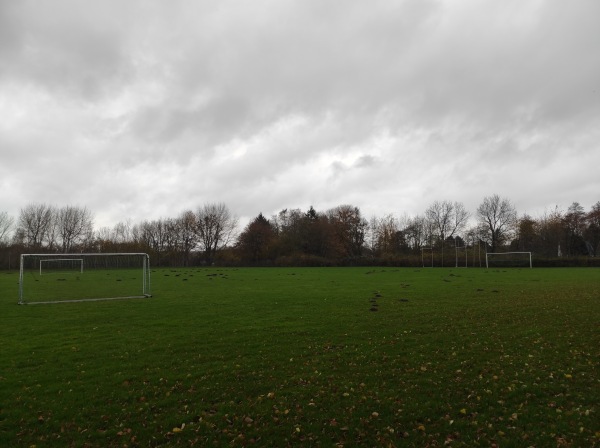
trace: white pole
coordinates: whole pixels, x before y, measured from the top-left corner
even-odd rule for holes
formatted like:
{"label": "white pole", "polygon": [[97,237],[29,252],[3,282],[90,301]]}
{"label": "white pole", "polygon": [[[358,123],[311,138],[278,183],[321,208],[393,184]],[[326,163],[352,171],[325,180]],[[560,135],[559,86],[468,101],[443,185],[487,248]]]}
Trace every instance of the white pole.
{"label": "white pole", "polygon": [[20,259],[20,264],[19,285],[19,304],[23,304],[23,266],[24,258],[23,254],[21,254]]}

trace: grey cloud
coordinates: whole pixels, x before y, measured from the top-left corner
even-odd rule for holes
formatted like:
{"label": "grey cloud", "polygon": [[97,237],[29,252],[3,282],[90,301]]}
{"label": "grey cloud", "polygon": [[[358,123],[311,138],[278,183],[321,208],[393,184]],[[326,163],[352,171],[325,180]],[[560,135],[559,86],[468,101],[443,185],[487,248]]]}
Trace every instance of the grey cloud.
{"label": "grey cloud", "polygon": [[[9,44],[0,46],[4,57],[0,65],[3,77],[18,77],[23,82],[29,82],[46,88],[54,94],[60,92],[74,99],[80,98],[86,101],[94,100],[101,96],[114,94],[113,89],[119,88],[131,68],[129,64],[128,45],[124,18],[100,3],[61,2],[53,3],[43,3],[24,1],[17,4],[1,7],[3,11],[10,10],[10,14],[0,17],[2,25],[8,24]],[[3,2],[4,6],[12,2]]]}
{"label": "grey cloud", "polygon": [[208,145],[215,145],[245,134],[245,129],[252,125],[253,117],[249,115],[248,106],[242,98],[228,97],[212,99],[202,106],[195,106],[180,102],[173,105],[169,102],[151,106],[136,111],[132,121],[131,128],[139,138],[145,141],[171,142],[178,139],[183,133],[189,132]]}
{"label": "grey cloud", "polygon": [[[600,53],[594,48],[600,40],[600,4],[593,0],[571,2],[378,0],[371,2],[302,1],[120,2],[81,2],[70,0],[47,2],[0,2],[0,112],[18,117],[0,127],[5,169],[23,179],[47,179],[36,164],[23,163],[22,150],[40,158],[46,153],[54,171],[71,159],[67,175],[77,177],[90,164],[88,196],[100,207],[112,208],[101,189],[102,183],[133,179],[126,189],[151,179],[142,190],[114,200],[134,206],[148,196],[163,198],[178,190],[171,207],[221,199],[251,215],[254,202],[264,201],[271,208],[363,201],[387,213],[434,199],[467,199],[475,208],[485,191],[517,196],[535,184],[532,194],[545,204],[555,192],[551,179],[563,179],[560,188],[584,203],[599,181],[568,182],[577,177],[563,171],[577,158],[587,166],[598,165]],[[48,181],[38,183],[67,197],[86,198]],[[55,197],[24,186],[21,199]],[[381,204],[372,194],[363,196],[364,190],[381,192]],[[24,102],[21,109],[6,105],[12,101]],[[522,204],[530,208],[537,198],[525,199]],[[519,173],[518,180],[506,181],[509,173]]]}
{"label": "grey cloud", "polygon": [[355,166],[360,168],[369,167],[370,167],[376,164],[376,159],[374,156],[368,155],[363,155],[356,161]]}

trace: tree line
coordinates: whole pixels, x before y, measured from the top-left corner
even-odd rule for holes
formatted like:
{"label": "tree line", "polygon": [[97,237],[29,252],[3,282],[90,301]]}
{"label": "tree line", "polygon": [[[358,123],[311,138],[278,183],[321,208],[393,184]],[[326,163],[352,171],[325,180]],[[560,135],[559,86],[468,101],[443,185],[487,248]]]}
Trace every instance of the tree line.
{"label": "tree line", "polygon": [[527,251],[541,259],[594,258],[600,251],[600,200],[587,211],[576,201],[564,212],[557,208],[536,218],[526,214],[519,216],[510,199],[492,195],[484,198],[473,215],[461,202],[435,201],[420,215],[398,217],[393,214],[367,219],[355,205],[341,205],[324,211],[293,209],[284,209],[269,218],[260,213],[241,229],[237,218],[224,203],[208,203],[193,210],[185,210],[177,216],[133,223],[127,219],[110,227],[94,228],[92,212],[85,207],[70,206],[57,207],[41,203],[30,204],[21,209],[16,219],[0,211],[0,268],[16,267],[19,253],[124,252],[148,252],[156,266],[184,266],[222,264],[235,265],[336,265],[363,264],[418,265],[422,263],[424,251],[431,255],[432,263],[439,266],[451,266],[459,260],[466,265],[481,265],[481,254],[486,252]]}

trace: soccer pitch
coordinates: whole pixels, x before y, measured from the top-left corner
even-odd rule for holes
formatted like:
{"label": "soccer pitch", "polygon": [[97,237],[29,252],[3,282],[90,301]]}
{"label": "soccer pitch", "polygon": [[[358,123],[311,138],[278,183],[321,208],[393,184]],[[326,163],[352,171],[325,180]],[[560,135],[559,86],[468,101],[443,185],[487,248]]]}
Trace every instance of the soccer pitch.
{"label": "soccer pitch", "polygon": [[600,446],[600,330],[600,269],[531,269],[253,268],[233,269],[152,269],[152,298],[113,301],[17,306],[18,272],[0,272],[0,337],[2,360],[0,371],[0,446],[120,446],[493,446]]}

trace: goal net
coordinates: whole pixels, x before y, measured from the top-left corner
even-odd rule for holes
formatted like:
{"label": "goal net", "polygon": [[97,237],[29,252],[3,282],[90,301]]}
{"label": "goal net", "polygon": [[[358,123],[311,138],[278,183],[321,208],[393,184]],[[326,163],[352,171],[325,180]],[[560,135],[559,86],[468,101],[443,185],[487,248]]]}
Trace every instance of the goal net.
{"label": "goal net", "polygon": [[532,257],[531,252],[505,252],[501,253],[486,253],[486,268],[493,267],[521,267],[532,268]]}
{"label": "goal net", "polygon": [[52,258],[44,259],[40,259],[39,264],[39,273],[40,275],[56,273],[83,273],[83,258],[56,258]]}
{"label": "goal net", "polygon": [[150,286],[149,256],[144,253],[118,253],[106,254],[98,253],[96,254],[22,254],[20,260],[19,293],[19,304],[31,304],[102,300],[151,297]]}

